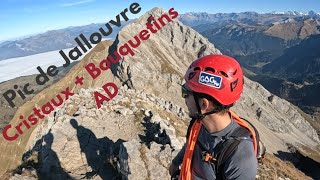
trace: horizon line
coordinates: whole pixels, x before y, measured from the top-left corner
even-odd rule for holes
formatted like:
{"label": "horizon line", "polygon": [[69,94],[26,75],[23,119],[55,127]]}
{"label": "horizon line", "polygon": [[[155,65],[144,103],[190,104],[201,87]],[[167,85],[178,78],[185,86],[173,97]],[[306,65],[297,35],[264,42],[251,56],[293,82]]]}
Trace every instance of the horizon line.
{"label": "horizon line", "polygon": [[[102,24],[106,22],[98,22],[96,23],[85,24],[79,25],[74,25],[66,26],[61,28],[55,29],[46,30],[46,31],[32,33],[16,37],[9,38],[5,39],[0,39],[0,45],[6,42],[14,41],[27,38],[38,35],[46,33],[50,31],[54,31],[61,30],[69,28],[73,28],[85,26],[93,24]],[[184,14],[193,13],[206,13],[211,15],[218,14],[225,14],[240,13],[253,12],[259,14],[270,14],[278,12],[286,14],[284,13],[296,12],[303,13],[301,16],[308,16],[309,11],[310,12],[314,12],[318,15],[320,15],[320,12],[317,12],[313,10],[309,10],[308,12],[305,12],[293,10],[288,10],[286,11],[278,11],[264,12],[250,11],[232,12],[224,12],[210,13],[203,11],[191,11],[180,14],[179,15],[179,16]],[[300,15],[297,15],[295,16],[299,16]],[[137,18],[132,19],[133,20]],[[280,14],[279,14],[278,15],[282,15]],[[276,15],[278,14],[274,14]],[[289,15],[288,13],[287,15]]]}

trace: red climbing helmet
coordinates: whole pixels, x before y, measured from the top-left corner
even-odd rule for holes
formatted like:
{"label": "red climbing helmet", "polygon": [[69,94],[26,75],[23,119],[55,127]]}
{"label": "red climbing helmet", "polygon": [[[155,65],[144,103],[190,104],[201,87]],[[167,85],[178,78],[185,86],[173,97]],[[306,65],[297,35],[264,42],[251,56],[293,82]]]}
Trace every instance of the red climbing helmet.
{"label": "red climbing helmet", "polygon": [[234,59],[228,56],[224,55],[207,55],[196,60],[190,65],[185,75],[185,79],[186,83],[191,90],[195,92],[202,93],[209,95],[214,98],[223,105],[230,105],[234,103],[239,99],[241,94],[243,90],[244,79],[242,70],[238,62]]}

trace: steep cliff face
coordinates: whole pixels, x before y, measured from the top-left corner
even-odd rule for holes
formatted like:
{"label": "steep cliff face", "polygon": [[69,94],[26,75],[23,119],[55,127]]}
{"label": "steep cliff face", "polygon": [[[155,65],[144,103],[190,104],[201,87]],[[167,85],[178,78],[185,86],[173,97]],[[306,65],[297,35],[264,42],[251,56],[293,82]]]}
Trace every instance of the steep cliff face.
{"label": "steep cliff face", "polygon": [[[97,64],[107,57],[108,53],[130,40],[144,28],[151,15],[156,19],[166,12],[159,8],[155,8],[122,29],[113,43],[103,42],[97,46],[60,81],[44,90],[27,103],[21,106],[12,120],[12,124],[18,124],[20,114],[29,115],[35,104],[41,104],[69,86],[76,94],[48,116],[47,120],[41,122],[34,128],[27,131],[17,141],[7,142],[1,137],[0,147],[1,153],[1,162],[7,162],[1,166],[1,173],[18,165],[24,152],[32,148],[40,154],[38,161],[47,163],[39,168],[40,175],[47,172],[56,172],[57,178],[64,176],[97,178],[107,178],[111,176],[127,176],[131,179],[162,179],[169,176],[167,170],[169,163],[183,143],[188,121],[186,116],[184,100],[180,96],[180,85],[188,65],[197,58],[207,54],[221,54],[218,50],[205,38],[192,29],[175,20],[169,22],[156,33],[152,34],[148,40],[142,42],[139,47],[133,49],[135,55],[122,57],[120,62],[93,81],[83,67],[90,62]],[[293,105],[284,100],[272,95],[259,84],[245,78],[245,89],[242,97],[233,110],[238,114],[251,120],[261,132],[262,139],[266,144],[269,152],[288,151],[286,142],[298,146],[302,144],[312,148],[319,144],[319,139],[315,131],[296,109]],[[119,87],[123,85],[115,99],[103,104],[101,108],[97,109],[93,96],[93,91],[100,89],[107,82],[115,82]],[[83,89],[74,86],[74,80],[77,75],[85,76]],[[25,154],[26,160],[33,153]]]}
{"label": "steep cliff face", "polygon": [[[269,52],[273,52],[273,54],[280,52],[290,45],[290,44],[285,41],[285,39],[265,33],[269,26],[265,25],[255,24],[257,25],[251,25],[239,23],[231,23],[221,27],[213,27],[206,30],[200,32],[202,35],[208,38],[210,42],[214,43],[224,53],[233,56],[245,56]],[[201,27],[195,27],[196,30],[200,30],[204,28]],[[259,58],[257,61],[261,61]]]}
{"label": "steep cliff face", "polygon": [[302,40],[311,35],[315,35],[320,33],[319,28],[318,30],[319,25],[319,21],[311,18],[309,19],[298,19],[296,20],[290,18],[286,20],[281,22],[273,23],[273,25],[265,31],[265,33],[271,36],[278,37],[287,41],[300,39]]}

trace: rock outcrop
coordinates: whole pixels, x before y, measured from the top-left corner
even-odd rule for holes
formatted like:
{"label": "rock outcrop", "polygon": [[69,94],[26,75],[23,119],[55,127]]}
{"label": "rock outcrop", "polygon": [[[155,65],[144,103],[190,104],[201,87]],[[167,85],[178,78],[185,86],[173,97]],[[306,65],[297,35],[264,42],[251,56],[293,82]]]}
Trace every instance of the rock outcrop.
{"label": "rock outcrop", "polygon": [[[120,89],[116,99],[104,104],[100,109],[96,109],[93,95],[93,89],[81,89],[79,93],[73,96],[53,113],[49,115],[48,120],[37,127],[35,131],[38,135],[30,145],[30,151],[24,153],[23,158],[24,162],[31,161],[33,154],[37,154],[37,161],[41,164],[37,170],[37,177],[43,177],[44,176],[52,179],[68,177],[78,179],[84,178],[103,179],[109,179],[122,176],[131,179],[163,179],[164,175],[169,178],[168,170],[167,169],[173,157],[183,145],[185,140],[183,137],[177,137],[176,129],[186,129],[186,113],[182,108],[162,98],[156,97],[152,94],[147,94],[141,91],[127,90],[124,85]],[[78,108],[69,116],[67,112],[74,107]],[[103,92],[100,88],[98,91]]]}

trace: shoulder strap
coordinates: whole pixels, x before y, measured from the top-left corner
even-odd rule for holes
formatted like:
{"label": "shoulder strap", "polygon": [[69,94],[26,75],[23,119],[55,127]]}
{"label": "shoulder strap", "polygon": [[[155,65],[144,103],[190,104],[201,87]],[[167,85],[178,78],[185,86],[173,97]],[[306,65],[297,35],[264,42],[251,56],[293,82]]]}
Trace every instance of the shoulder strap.
{"label": "shoulder strap", "polygon": [[261,141],[258,129],[254,126],[251,122],[244,118],[240,118],[244,120],[254,129],[257,143],[257,152],[256,156],[259,162],[261,162],[265,155],[266,151],[266,147],[262,141]]}
{"label": "shoulder strap", "polygon": [[250,125],[251,124],[248,124],[246,120],[242,119],[233,112],[230,109],[229,112],[235,121],[241,126],[245,128],[249,131],[252,136],[251,137],[253,140],[254,150],[255,154],[258,154],[258,142],[256,138],[256,130],[253,129]]}
{"label": "shoulder strap", "polygon": [[198,139],[197,143],[203,152],[207,152],[212,155],[214,151],[215,153],[216,151],[216,161],[213,165],[215,166],[216,174],[217,179],[223,179],[223,169],[224,165],[230,156],[236,149],[239,144],[242,140],[247,140],[251,139],[250,137],[250,133],[246,128],[239,126],[227,137],[223,137],[223,140],[219,143],[211,150],[207,149]]}
{"label": "shoulder strap", "polygon": [[216,173],[216,179],[225,179],[223,171],[225,164],[227,160],[233,152],[234,152],[241,141],[242,140],[230,139],[225,142],[221,151],[219,155],[218,154],[217,162],[215,167]]}
{"label": "shoulder strap", "polygon": [[217,179],[225,179],[223,176],[223,169],[226,162],[229,158],[234,152],[237,148],[241,141],[246,140],[250,140],[250,133],[246,128],[239,126],[234,130],[226,141],[219,143],[214,150],[216,152],[218,152],[217,156],[216,171],[216,175]]}
{"label": "shoulder strap", "polygon": [[183,179],[191,179],[191,164],[195,147],[196,141],[197,143],[198,135],[199,133],[202,125],[202,121],[195,121],[192,127],[190,132],[190,136],[188,140],[188,143],[186,147],[184,155],[181,169],[180,174],[180,178]]}
{"label": "shoulder strap", "polygon": [[261,148],[260,146],[262,142],[261,143],[259,132],[255,126],[248,120],[244,118],[240,117],[241,119],[247,122],[250,127],[254,130],[256,141],[257,150],[256,153],[257,158],[259,158],[259,157],[261,153]]}
{"label": "shoulder strap", "polygon": [[190,122],[188,126],[186,137],[186,139],[188,139],[190,134],[191,129],[193,125],[196,120],[196,119],[193,118]]}

